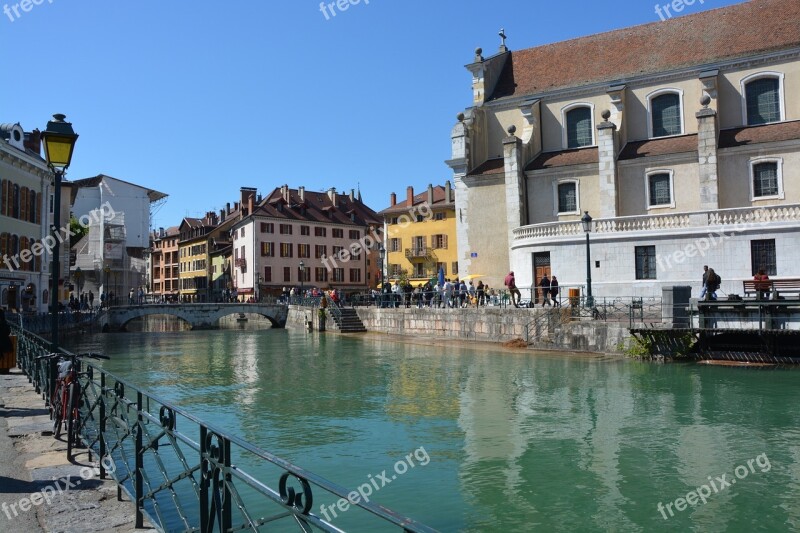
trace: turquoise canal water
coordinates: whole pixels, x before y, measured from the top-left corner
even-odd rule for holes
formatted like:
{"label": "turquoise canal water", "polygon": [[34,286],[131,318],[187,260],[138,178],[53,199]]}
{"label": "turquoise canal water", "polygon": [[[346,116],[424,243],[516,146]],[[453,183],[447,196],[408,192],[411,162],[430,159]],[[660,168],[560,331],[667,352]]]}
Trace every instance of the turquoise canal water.
{"label": "turquoise canal water", "polygon": [[[682,364],[653,364],[612,358],[505,352],[491,346],[405,344],[374,336],[359,338],[311,334],[298,330],[221,330],[217,331],[105,334],[84,338],[74,349],[98,348],[113,357],[102,365],[222,428],[337,483],[355,488],[417,451],[414,466],[372,495],[372,500],[442,531],[780,531],[800,529],[800,372],[789,370],[749,370]],[[702,497],[686,494],[699,489]]]}

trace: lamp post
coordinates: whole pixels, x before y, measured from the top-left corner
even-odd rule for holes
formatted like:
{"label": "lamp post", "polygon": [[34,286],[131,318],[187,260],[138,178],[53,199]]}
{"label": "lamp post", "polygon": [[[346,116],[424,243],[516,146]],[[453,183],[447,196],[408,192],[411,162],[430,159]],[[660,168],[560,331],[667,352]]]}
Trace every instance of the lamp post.
{"label": "lamp post", "polygon": [[384,275],[383,264],[385,259],[386,251],[382,243],[381,243],[378,250],[379,254],[380,283],[381,287],[380,288],[382,291],[384,280]]}
{"label": "lamp post", "polygon": [[591,268],[590,241],[590,234],[592,231],[592,218],[586,210],[581,219],[583,229],[586,234],[586,257],[587,287],[587,291],[586,306],[592,308],[594,305],[592,291]]}
{"label": "lamp post", "polygon": [[[54,202],[52,231],[57,234],[59,230],[60,221],[61,185],[65,171],[69,167],[78,136],[74,131],[70,122],[65,122],[66,115],[61,114],[53,114],[53,120],[48,122],[47,128],[42,134],[46,163],[54,175]],[[58,351],[59,280],[60,274],[59,256],[60,252],[60,240],[57,235],[53,235],[55,242],[53,246],[51,270],[51,350],[54,352]]]}
{"label": "lamp post", "polygon": [[304,285],[305,273],[305,265],[303,261],[301,260],[299,264],[300,272],[300,297],[303,298],[304,294],[304,288],[303,290]]}
{"label": "lamp post", "polygon": [[109,279],[110,267],[106,265],[103,270],[105,275],[105,280],[103,290],[103,300],[107,309],[110,305],[109,298],[109,292],[108,288],[109,284]]}
{"label": "lamp post", "polygon": [[255,279],[254,294],[255,302],[258,303],[259,301],[259,289],[261,278],[261,274],[259,273],[255,273]]}

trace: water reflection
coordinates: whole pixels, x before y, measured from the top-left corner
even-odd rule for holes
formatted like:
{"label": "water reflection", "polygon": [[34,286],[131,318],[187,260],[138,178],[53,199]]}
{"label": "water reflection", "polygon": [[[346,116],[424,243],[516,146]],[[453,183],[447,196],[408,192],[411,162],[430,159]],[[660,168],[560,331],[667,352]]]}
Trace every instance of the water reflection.
{"label": "water reflection", "polygon": [[[791,407],[800,399],[796,371],[757,372],[689,365],[657,365],[597,357],[569,357],[497,352],[484,346],[399,344],[377,337],[322,336],[297,330],[223,331],[96,335],[84,343],[116,355],[105,365],[226,429],[345,486],[355,487],[422,445],[431,457],[430,464],[409,471],[376,494],[376,501],[445,531],[611,530],[627,531],[675,530],[781,530],[799,527],[795,502],[800,494],[800,413]],[[671,502],[697,487],[766,452],[773,466],[769,472],[753,474],[729,490],[712,495],[707,504],[689,508],[664,521],[656,504]]]}

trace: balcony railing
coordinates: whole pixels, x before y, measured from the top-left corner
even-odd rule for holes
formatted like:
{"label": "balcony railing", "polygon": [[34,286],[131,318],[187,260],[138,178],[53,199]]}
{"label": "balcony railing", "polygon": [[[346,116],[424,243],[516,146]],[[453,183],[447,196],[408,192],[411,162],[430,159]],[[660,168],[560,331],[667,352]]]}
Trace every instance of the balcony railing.
{"label": "balcony railing", "polygon": [[405,249],[405,256],[408,258],[426,258],[432,256],[432,249],[427,247],[413,247],[415,248]]}
{"label": "balcony railing", "polygon": [[[686,230],[725,226],[735,226],[736,231],[756,228],[767,224],[784,222],[793,223],[800,221],[800,204],[790,205],[727,209],[708,211],[654,215],[643,215],[594,220],[593,233],[604,234],[646,231]],[[561,237],[582,236],[584,233],[581,221],[546,223],[520,227],[514,230],[514,240]]]}

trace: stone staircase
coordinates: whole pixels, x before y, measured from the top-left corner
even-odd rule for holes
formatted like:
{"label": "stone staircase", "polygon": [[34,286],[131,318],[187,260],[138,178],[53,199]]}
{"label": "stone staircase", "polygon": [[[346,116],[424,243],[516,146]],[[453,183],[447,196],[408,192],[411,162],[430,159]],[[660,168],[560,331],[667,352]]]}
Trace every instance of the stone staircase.
{"label": "stone staircase", "polygon": [[361,321],[355,309],[351,308],[341,308],[336,312],[331,313],[336,324],[338,330],[344,333],[366,332],[367,330]]}

